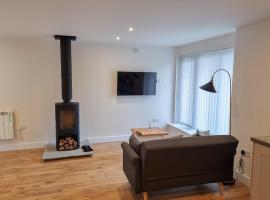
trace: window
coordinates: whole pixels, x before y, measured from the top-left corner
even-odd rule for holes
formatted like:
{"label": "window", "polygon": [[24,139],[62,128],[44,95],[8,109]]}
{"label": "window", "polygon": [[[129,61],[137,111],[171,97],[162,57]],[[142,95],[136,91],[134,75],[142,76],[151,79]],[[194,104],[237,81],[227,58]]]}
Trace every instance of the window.
{"label": "window", "polygon": [[225,134],[229,134],[229,108],[230,98],[229,94],[230,88],[229,76],[221,71],[216,74],[214,78],[214,84],[217,91],[216,94],[207,92],[200,89],[199,87],[209,81],[216,70],[222,68],[228,70],[232,77],[233,70],[234,50],[231,48],[225,49],[208,52],[185,56],[181,56],[179,60],[179,64],[177,68],[176,88],[175,109],[175,123],[183,123],[200,130],[209,130],[211,135]]}

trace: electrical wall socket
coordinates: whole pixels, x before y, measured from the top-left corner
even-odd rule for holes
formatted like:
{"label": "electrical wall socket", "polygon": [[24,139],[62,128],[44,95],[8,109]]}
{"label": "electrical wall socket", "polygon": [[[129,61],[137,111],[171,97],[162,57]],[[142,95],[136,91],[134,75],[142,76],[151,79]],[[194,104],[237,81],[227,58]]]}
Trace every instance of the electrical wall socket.
{"label": "electrical wall socket", "polygon": [[156,123],[160,122],[159,121],[159,119],[157,118],[153,118],[152,121]]}
{"label": "electrical wall socket", "polygon": [[153,117],[152,122],[149,123],[151,123],[151,127],[159,127],[159,118],[154,118]]}
{"label": "electrical wall socket", "polygon": [[18,130],[19,131],[21,132],[22,131],[26,130],[27,128],[28,127],[23,125],[19,127]]}
{"label": "electrical wall socket", "polygon": [[241,153],[243,150],[244,154],[243,156],[246,157],[250,157],[251,155],[250,151],[246,150],[247,149],[243,149],[242,148]]}

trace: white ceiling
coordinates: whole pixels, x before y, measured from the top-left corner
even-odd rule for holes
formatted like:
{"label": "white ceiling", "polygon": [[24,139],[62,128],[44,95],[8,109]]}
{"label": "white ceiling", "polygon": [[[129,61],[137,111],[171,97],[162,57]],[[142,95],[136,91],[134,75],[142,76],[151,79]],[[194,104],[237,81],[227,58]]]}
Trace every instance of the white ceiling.
{"label": "white ceiling", "polygon": [[[16,0],[0,0],[0,36],[17,37],[48,37],[54,34],[66,34],[78,36],[80,40],[85,41],[111,43],[134,44],[167,45],[174,46],[188,43],[232,32],[239,26],[247,24],[270,17],[270,0]],[[127,31],[129,26],[133,26],[136,30],[131,33]],[[121,37],[120,41],[114,40],[117,35]]]}

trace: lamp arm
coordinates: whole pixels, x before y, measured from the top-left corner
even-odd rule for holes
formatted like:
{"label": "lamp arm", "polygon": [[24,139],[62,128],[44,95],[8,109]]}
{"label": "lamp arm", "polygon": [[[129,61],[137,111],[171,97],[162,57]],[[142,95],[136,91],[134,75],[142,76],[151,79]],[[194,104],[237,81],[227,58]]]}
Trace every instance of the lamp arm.
{"label": "lamp arm", "polygon": [[230,106],[229,121],[229,133],[231,136],[231,108],[232,96],[231,98],[232,94],[231,96],[232,88],[232,79],[230,74],[229,71],[228,71],[224,69],[219,69],[215,71],[212,76],[212,79],[213,81],[214,77],[217,72],[222,71],[226,72],[229,77],[230,83]]}
{"label": "lamp arm", "polygon": [[224,69],[219,69],[217,70],[213,73],[212,78],[213,79],[216,73],[220,71],[223,71],[227,73],[230,79],[230,84],[231,82],[231,76],[229,72],[230,71],[228,71]]}

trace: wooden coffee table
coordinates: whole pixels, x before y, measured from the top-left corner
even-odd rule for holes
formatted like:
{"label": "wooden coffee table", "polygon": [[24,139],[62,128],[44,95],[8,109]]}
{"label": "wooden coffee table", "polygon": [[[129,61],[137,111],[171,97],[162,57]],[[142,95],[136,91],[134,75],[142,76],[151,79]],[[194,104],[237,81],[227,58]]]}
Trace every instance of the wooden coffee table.
{"label": "wooden coffee table", "polygon": [[131,130],[133,134],[137,139],[140,143],[141,142],[153,140],[166,139],[176,137],[182,137],[182,135],[178,134],[172,134],[174,135],[169,134],[166,130],[159,128],[132,128]]}
{"label": "wooden coffee table", "polygon": [[139,136],[157,136],[168,135],[168,132],[166,130],[159,128],[135,128],[131,129],[131,130],[133,134],[137,134]]}

